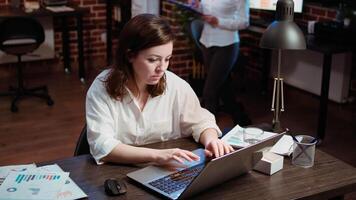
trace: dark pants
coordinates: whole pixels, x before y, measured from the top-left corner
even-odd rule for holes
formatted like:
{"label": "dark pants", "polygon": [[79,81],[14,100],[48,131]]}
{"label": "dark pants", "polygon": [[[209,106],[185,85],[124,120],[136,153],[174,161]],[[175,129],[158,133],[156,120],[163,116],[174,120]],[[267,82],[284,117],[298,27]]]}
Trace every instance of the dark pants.
{"label": "dark pants", "polygon": [[202,49],[204,61],[204,64],[207,74],[203,91],[203,103],[204,107],[214,114],[218,113],[218,106],[219,98],[221,98],[223,102],[226,107],[233,107],[235,101],[234,98],[234,93],[231,82],[230,73],[234,66],[238,56],[239,52],[239,43],[235,43],[228,46],[222,47],[218,47],[214,46],[209,48],[205,48],[202,44]]}

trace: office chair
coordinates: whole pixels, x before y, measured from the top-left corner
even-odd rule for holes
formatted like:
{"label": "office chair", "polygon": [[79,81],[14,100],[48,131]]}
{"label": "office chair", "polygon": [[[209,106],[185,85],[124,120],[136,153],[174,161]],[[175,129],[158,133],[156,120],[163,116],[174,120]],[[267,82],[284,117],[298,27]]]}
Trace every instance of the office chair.
{"label": "office chair", "polygon": [[77,142],[74,154],[74,156],[77,156],[86,154],[90,154],[90,149],[87,138],[87,128],[86,124],[85,124],[81,132]]}
{"label": "office chair", "polygon": [[195,19],[190,22],[190,26],[189,28],[191,36],[196,46],[200,49],[201,49],[201,45],[199,41],[204,25],[204,23],[203,21],[199,19]]}
{"label": "office chair", "polygon": [[4,93],[0,93],[0,96],[12,96],[14,97],[11,104],[11,112],[18,112],[17,102],[25,97],[30,96],[41,98],[46,100],[47,104],[50,106],[54,104],[53,100],[51,98],[48,94],[48,90],[46,86],[41,86],[33,88],[24,88],[22,68],[22,56],[35,50],[44,42],[44,31],[42,25],[36,20],[32,18],[26,17],[12,17],[3,20],[0,24],[0,49],[7,54],[13,55],[17,56],[18,63],[17,64],[17,87],[10,86],[9,92]]}
{"label": "office chair", "polygon": [[201,51],[202,51],[202,47],[199,41],[204,25],[204,23],[203,21],[199,19],[195,19],[190,22],[188,27],[186,27],[188,30],[189,35],[191,39],[194,43],[195,47],[196,47],[194,51],[194,56],[197,60],[199,62],[203,63],[203,59]]}
{"label": "office chair", "polygon": [[193,89],[199,98],[200,96],[201,98],[205,80],[205,75],[202,70],[203,64],[202,48],[201,45],[199,41],[200,36],[203,29],[204,23],[202,20],[197,19],[187,23],[184,27],[190,40],[193,45],[192,47],[193,53],[193,60],[192,73],[190,74],[189,81]]}

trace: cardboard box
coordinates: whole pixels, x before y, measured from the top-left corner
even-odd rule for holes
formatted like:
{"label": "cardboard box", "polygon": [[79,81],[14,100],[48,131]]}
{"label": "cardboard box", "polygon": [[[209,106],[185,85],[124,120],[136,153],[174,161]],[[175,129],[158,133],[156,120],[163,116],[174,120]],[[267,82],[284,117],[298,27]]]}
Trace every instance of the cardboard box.
{"label": "cardboard box", "polygon": [[284,157],[265,150],[261,150],[263,151],[259,151],[254,154],[254,165],[253,169],[257,171],[261,172],[265,174],[271,175],[277,172],[282,169],[283,169],[283,165]]}

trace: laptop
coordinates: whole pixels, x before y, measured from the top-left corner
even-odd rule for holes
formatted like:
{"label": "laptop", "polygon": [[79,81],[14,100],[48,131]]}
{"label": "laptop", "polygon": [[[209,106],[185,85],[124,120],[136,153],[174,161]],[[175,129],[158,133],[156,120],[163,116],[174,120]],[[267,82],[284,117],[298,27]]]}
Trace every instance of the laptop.
{"label": "laptop", "polygon": [[209,162],[205,157],[204,149],[197,149],[192,152],[200,157],[200,161],[187,162],[188,167],[179,169],[173,171],[157,166],[149,166],[144,168],[127,174],[128,177],[150,189],[170,199],[184,199],[192,196],[202,191],[245,173],[251,170],[253,166],[252,160],[253,153],[262,149],[268,146],[271,146],[280,139],[283,134],[278,134],[265,139],[255,144],[237,150],[233,152],[220,157],[212,159]]}

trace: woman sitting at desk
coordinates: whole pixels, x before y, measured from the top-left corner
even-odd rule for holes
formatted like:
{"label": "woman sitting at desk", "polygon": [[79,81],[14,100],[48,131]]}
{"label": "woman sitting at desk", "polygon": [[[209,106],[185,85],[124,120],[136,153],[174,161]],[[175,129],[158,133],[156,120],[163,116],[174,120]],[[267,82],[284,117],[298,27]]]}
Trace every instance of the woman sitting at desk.
{"label": "woman sitting at desk", "polygon": [[136,146],[175,139],[192,135],[196,142],[202,143],[205,147],[208,155],[218,157],[233,151],[232,147],[219,139],[221,132],[216,124],[214,116],[208,111],[200,106],[199,100],[188,83],[173,73],[167,70],[172,55],[173,45],[173,33],[167,21],[150,14],[142,14],[131,19],[125,26],[120,35],[116,61],[112,68],[104,71],[96,78],[88,91],[86,101],[86,114],[88,141],[91,153],[99,165],[104,162],[127,163],[136,163],[153,162],[159,165],[172,165],[182,163],[186,160],[190,161],[200,159],[190,151],[179,149],[153,149]]}

